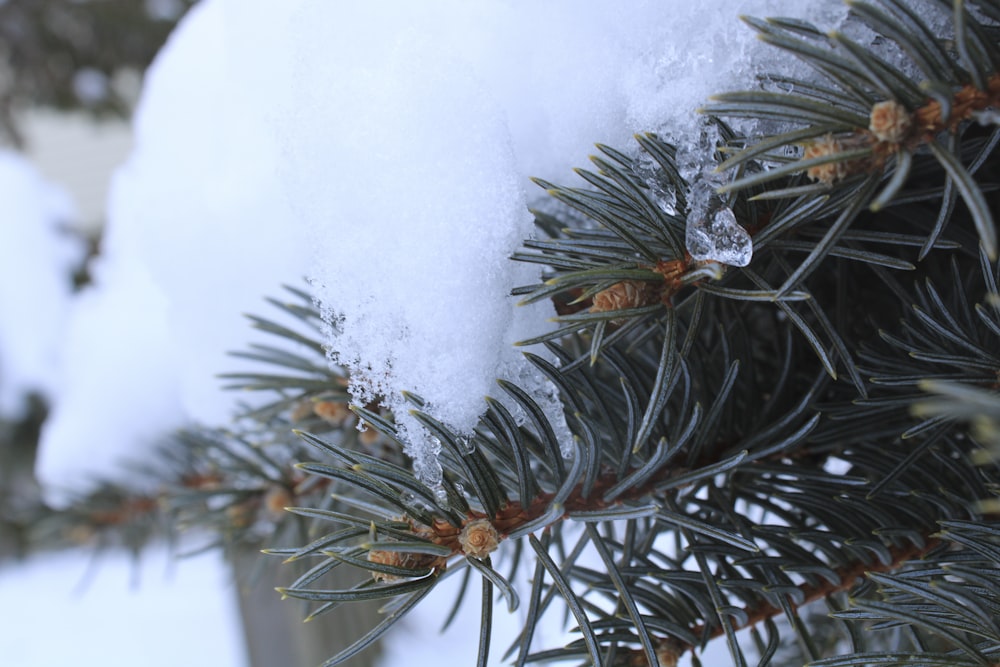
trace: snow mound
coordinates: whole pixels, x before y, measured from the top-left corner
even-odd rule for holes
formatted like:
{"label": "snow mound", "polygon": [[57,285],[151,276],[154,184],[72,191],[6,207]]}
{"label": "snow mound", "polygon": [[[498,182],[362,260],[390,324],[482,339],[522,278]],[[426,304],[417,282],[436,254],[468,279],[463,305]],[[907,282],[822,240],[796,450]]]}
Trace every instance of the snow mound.
{"label": "snow mound", "polygon": [[0,417],[16,419],[26,410],[25,398],[32,391],[51,401],[58,392],[59,358],[72,289],[72,273],[82,256],[82,245],[73,240],[64,226],[74,219],[73,205],[66,193],[44,179],[34,166],[18,153],[0,150],[0,312]]}
{"label": "snow mound", "polygon": [[563,183],[599,142],[626,148],[634,132],[653,130],[674,138],[698,134],[697,108],[714,92],[754,85],[755,74],[776,67],[785,56],[762,46],[736,15],[792,14],[828,27],[845,13],[837,0],[803,4],[792,0],[708,0],[696,4],[643,0],[622,5],[564,0],[538,3],[521,0],[337,3],[322,0],[204,0],[191,11],[151,68],[136,121],[136,149],[116,179],[111,197],[107,242],[94,289],[81,301],[72,333],[69,381],[45,442],[53,461],[74,446],[88,452],[88,468],[97,470],[124,451],[141,457],[145,440],[193,420],[217,425],[229,418],[236,398],[221,392],[213,375],[235,369],[225,352],[244,347],[250,332],[240,312],[260,312],[261,297],[309,275],[328,321],[330,358],[351,368],[356,401],[376,398],[394,410],[424,479],[436,479],[435,444],[409,416],[403,390],[423,396],[429,412],[459,432],[470,432],[501,377],[542,390],[540,401],[554,403],[512,342],[545,332],[551,312],[544,307],[516,308],[508,292],[538,279],[536,273],[507,259],[533,231],[527,206],[542,194],[528,184],[531,175]]}
{"label": "snow mound", "polygon": [[217,374],[242,368],[227,352],[244,348],[252,335],[244,313],[263,313],[265,296],[278,294],[282,284],[301,285],[308,268],[308,251],[286,208],[278,185],[278,151],[263,122],[229,80],[242,76],[239,59],[230,58],[223,5],[208,0],[191,9],[150,68],[134,121],[134,150],[115,175],[108,202],[108,219],[100,258],[93,264],[94,283],[82,293],[69,326],[65,376],[58,403],[43,434],[38,473],[49,487],[74,488],[90,476],[119,477],[123,460],[140,460],[173,431],[197,421],[218,426],[229,422],[243,393],[222,391]]}

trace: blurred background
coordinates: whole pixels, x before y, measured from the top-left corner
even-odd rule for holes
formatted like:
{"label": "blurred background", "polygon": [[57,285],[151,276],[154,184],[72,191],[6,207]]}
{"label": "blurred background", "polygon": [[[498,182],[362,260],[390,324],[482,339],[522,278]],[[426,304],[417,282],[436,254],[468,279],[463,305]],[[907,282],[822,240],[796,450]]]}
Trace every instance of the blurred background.
{"label": "blurred background", "polygon": [[95,235],[100,231],[107,185],[112,169],[125,158],[130,145],[128,123],[139,96],[144,71],[194,0],[5,0],[0,3],[0,140],[5,148],[22,151],[45,176],[70,191],[78,212],[72,229]]}
{"label": "blurred background", "polygon": [[[15,504],[23,514],[29,505],[40,502],[32,475],[41,426],[48,413],[51,386],[42,362],[26,368],[24,356],[46,356],[46,351],[17,349],[18,340],[49,336],[45,331],[31,331],[33,320],[20,317],[22,309],[37,313],[57,305],[52,294],[37,294],[46,287],[24,283],[63,283],[48,291],[73,293],[88,282],[87,264],[99,252],[108,190],[114,169],[125,160],[131,147],[130,120],[141,90],[143,74],[179,20],[196,0],[0,0],[0,154],[4,158],[2,228],[4,269],[0,265],[0,278],[6,285],[0,313],[0,389],[4,397],[0,411],[0,559],[18,554],[23,542]],[[67,268],[65,275],[18,276],[15,257],[43,245],[61,245],[62,256],[54,269]],[[48,298],[49,303],[32,302],[31,297]],[[33,256],[32,265],[46,262]],[[64,238],[37,240],[44,235]],[[39,273],[54,267],[35,267]]]}
{"label": "blurred background", "polygon": [[37,531],[49,511],[34,474],[40,434],[56,390],[52,347],[74,295],[89,282],[88,264],[100,251],[108,191],[114,170],[125,160],[133,144],[130,123],[142,86],[145,71],[194,0],[0,0],[0,604],[0,662],[9,666],[38,667],[62,663],[116,665],[148,664],[246,665],[232,577],[218,554],[206,554],[179,568],[163,546],[139,552],[100,547],[82,535],[78,543]]}
{"label": "blurred background", "polygon": [[[0,278],[6,286],[0,314],[0,387],[5,398],[0,404],[0,559],[18,555],[25,544],[20,518],[41,500],[32,474],[41,426],[48,413],[51,389],[44,362],[25,368],[24,356],[45,357],[50,351],[17,349],[18,340],[49,336],[47,331],[31,331],[34,320],[21,317],[23,310],[37,312],[66,304],[52,304],[60,297],[38,292],[72,293],[88,283],[87,263],[99,252],[108,189],[114,169],[125,160],[131,147],[130,119],[141,92],[143,74],[193,0],[1,0],[0,5],[0,150],[5,166],[0,192],[4,195],[0,241],[4,242]],[[38,273],[66,268],[64,275],[18,275],[16,258],[41,245],[61,245],[58,266],[33,267]],[[31,256],[31,264],[45,263],[45,259]]]}

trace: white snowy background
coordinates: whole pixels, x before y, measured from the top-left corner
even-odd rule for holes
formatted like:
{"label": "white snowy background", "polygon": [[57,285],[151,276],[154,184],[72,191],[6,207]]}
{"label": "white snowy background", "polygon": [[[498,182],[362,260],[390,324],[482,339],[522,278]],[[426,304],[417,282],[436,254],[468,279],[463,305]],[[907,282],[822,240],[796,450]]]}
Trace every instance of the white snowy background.
{"label": "white snowy background", "polygon": [[[329,341],[337,359],[359,373],[355,393],[414,391],[427,399],[437,415],[458,429],[470,429],[498,376],[532,382],[511,342],[547,327],[545,309],[516,309],[507,295],[512,286],[532,282],[532,271],[506,259],[532,231],[527,206],[540,195],[529,175],[566,183],[599,141],[628,150],[632,133],[653,130],[681,139],[697,127],[696,109],[714,92],[752,86],[755,73],[780,66],[736,16],[791,15],[834,27],[845,13],[836,1],[738,0],[596,2],[510,0],[338,3],[321,0],[203,0],[187,15],[150,70],[134,123],[134,150],[113,177],[101,258],[93,265],[94,284],[72,299],[62,280],[72,255],[55,226],[73,215],[68,199],[17,156],[0,154],[0,410],[12,415],[24,390],[34,388],[49,396],[54,409],[43,436],[38,473],[56,503],[93,476],[117,476],[123,458],[140,459],[159,436],[192,422],[223,425],[242,396],[221,392],[215,374],[239,369],[226,352],[246,346],[251,334],[242,313],[265,313],[262,298],[310,277],[319,299],[343,332]],[[58,642],[41,642],[18,666],[59,664],[63,627],[89,616],[117,620],[86,629],[73,645],[103,648],[101,665],[133,664],[122,637],[142,638],[162,651],[181,650],[172,664],[237,665],[242,661],[225,570],[213,559],[178,563],[176,580],[144,575],[137,591],[108,596],[128,579],[121,563],[104,562],[101,578],[77,598],[72,571],[82,566],[69,554],[41,558],[20,569],[0,568],[0,601],[20,600],[3,606],[0,656],[28,642],[7,628],[28,597],[59,613]],[[389,643],[388,666],[405,651],[409,665],[438,663],[434,641],[412,642],[412,624]],[[133,605],[198,618],[200,632],[177,624],[141,618]],[[171,637],[229,636],[203,658]],[[410,444],[432,478],[434,463],[414,431]],[[183,592],[185,576],[218,592],[219,598]],[[466,637],[471,661],[477,632],[467,627],[456,636]],[[432,602],[421,614],[436,623],[441,615]],[[429,650],[424,663],[411,650],[419,643]]]}
{"label": "white snowy background", "polygon": [[25,397],[32,391],[51,398],[56,393],[63,333],[67,323],[72,288],[70,274],[82,255],[83,247],[75,244],[67,229],[74,219],[73,204],[67,192],[48,182],[22,155],[0,149],[0,294],[0,415],[17,418],[26,410]]}

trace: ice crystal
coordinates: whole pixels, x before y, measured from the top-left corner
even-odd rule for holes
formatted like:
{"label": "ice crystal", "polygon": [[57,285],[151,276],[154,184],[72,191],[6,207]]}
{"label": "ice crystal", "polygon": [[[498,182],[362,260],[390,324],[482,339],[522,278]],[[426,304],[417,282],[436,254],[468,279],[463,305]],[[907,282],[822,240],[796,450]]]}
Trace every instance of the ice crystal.
{"label": "ice crystal", "polygon": [[688,251],[694,260],[712,260],[732,266],[747,266],[750,262],[753,250],[752,240],[748,232],[738,223],[732,210],[724,205],[714,209],[694,211],[687,219],[686,244]]}

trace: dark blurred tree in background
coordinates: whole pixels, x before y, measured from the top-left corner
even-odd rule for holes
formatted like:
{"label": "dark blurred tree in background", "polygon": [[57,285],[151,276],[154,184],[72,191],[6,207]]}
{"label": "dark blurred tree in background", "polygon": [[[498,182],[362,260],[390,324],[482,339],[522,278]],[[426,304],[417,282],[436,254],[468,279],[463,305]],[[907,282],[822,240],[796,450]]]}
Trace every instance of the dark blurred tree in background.
{"label": "dark blurred tree in background", "polygon": [[[129,118],[140,87],[142,75],[181,17],[197,0],[0,0],[0,144],[22,148],[25,142],[20,125],[27,110],[45,109],[92,114],[96,118],[110,117]],[[28,400],[29,409],[20,415],[0,415],[0,558],[20,553],[25,530],[42,506],[33,474],[35,455],[42,424],[48,412],[43,396],[33,395]],[[66,276],[80,286],[88,281],[83,266],[77,276]],[[90,254],[97,253],[97,239],[86,239],[92,246]]]}
{"label": "dark blurred tree in background", "polygon": [[196,0],[0,0],[0,142],[20,147],[24,140],[18,126],[18,114],[29,108],[45,107],[61,110],[82,110],[97,116],[129,117],[141,76],[180,18]]}

